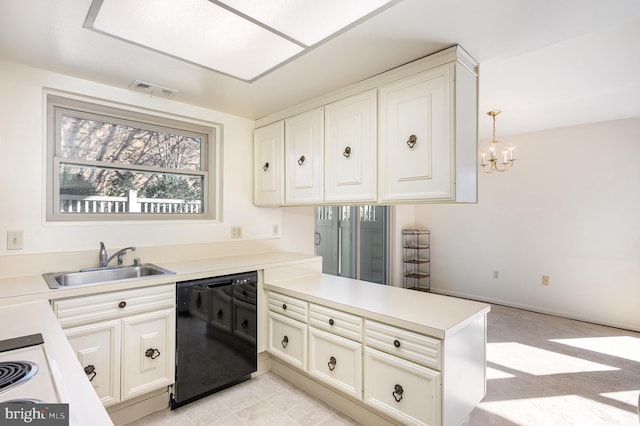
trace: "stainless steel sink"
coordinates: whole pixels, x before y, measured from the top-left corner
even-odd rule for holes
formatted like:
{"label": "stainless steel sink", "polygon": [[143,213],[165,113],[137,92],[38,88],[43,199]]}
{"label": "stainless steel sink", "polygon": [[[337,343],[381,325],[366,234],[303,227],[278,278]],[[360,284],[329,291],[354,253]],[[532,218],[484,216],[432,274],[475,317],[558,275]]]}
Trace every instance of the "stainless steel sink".
{"label": "stainless steel sink", "polygon": [[93,268],[78,271],[47,273],[42,275],[50,288],[54,289],[64,287],[69,287],[99,284],[123,280],[140,279],[175,274],[175,272],[166,269],[153,264],[146,263],[137,266]]}

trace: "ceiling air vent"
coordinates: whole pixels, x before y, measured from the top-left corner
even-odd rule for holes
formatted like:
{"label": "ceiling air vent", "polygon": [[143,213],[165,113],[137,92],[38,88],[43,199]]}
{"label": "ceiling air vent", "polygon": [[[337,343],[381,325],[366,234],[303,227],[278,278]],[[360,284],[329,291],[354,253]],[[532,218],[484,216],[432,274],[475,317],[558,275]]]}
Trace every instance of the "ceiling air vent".
{"label": "ceiling air vent", "polygon": [[155,96],[169,97],[178,92],[178,90],[168,88],[164,87],[154,84],[138,80],[134,80],[128,87],[129,89],[140,92]]}

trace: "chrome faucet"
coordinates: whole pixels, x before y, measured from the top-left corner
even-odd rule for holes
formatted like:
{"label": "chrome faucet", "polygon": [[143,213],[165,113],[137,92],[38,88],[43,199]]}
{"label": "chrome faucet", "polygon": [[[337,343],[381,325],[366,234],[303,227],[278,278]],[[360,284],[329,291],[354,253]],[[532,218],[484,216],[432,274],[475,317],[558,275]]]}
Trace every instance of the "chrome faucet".
{"label": "chrome faucet", "polygon": [[103,242],[100,242],[99,261],[99,266],[102,268],[106,267],[113,258],[117,257],[117,265],[122,267],[123,263],[123,258],[127,250],[135,251],[137,247],[131,246],[127,247],[120,250],[115,253],[109,257],[107,257],[107,252]]}
{"label": "chrome faucet", "polygon": [[99,257],[99,267],[106,267],[107,263],[107,252],[103,242],[101,240],[100,244]]}

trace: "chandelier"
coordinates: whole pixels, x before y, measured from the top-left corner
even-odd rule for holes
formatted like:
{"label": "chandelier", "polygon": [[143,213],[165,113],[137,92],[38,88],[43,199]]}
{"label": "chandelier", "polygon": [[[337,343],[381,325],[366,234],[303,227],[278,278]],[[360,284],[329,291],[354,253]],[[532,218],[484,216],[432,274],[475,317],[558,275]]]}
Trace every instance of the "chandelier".
{"label": "chandelier", "polygon": [[514,155],[515,148],[510,144],[508,148],[504,148],[502,152],[502,160],[500,163],[496,151],[496,146],[498,142],[495,137],[495,124],[496,116],[500,114],[501,110],[493,110],[486,113],[493,118],[493,136],[490,145],[488,158],[486,153],[483,151],[481,155],[481,164],[482,170],[486,173],[490,173],[494,171],[503,172],[509,170],[513,165],[516,159]]}

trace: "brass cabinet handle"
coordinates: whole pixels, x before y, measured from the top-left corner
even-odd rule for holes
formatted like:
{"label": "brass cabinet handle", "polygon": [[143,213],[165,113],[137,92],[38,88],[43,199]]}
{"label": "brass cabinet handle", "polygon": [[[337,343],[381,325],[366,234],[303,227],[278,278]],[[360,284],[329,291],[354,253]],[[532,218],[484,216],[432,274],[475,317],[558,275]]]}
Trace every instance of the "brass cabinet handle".
{"label": "brass cabinet handle", "polygon": [[351,154],[351,148],[348,146],[347,146],[344,151],[343,154],[344,157],[349,158]]}
{"label": "brass cabinet handle", "polygon": [[397,384],[394,386],[394,390],[392,393],[393,396],[396,401],[396,402],[400,402],[403,396],[403,389],[401,385]]}
{"label": "brass cabinet handle", "polygon": [[417,142],[417,136],[415,135],[411,135],[408,140],[407,143],[410,149],[413,149]]}
{"label": "brass cabinet handle", "polygon": [[263,171],[265,171],[266,172],[269,168],[269,164],[270,163],[266,162],[263,167]]}
{"label": "brass cabinet handle", "polygon": [[396,339],[393,343],[396,348],[399,348],[401,345],[400,341]]}
{"label": "brass cabinet handle", "polygon": [[118,306],[120,307],[118,308],[125,308],[127,304],[126,301],[123,301],[119,302]]}
{"label": "brass cabinet handle", "polygon": [[87,376],[90,376],[89,379],[91,381],[94,379],[97,374],[95,371],[95,366],[93,365],[88,365],[84,367],[84,371]]}
{"label": "brass cabinet handle", "polygon": [[285,335],[281,343],[284,349],[285,348],[286,348],[288,344],[289,340],[287,336]]}
{"label": "brass cabinet handle", "polygon": [[337,362],[336,358],[332,356],[331,356],[329,361],[328,363],[328,367],[330,371],[333,371],[335,369]]}
{"label": "brass cabinet handle", "polygon": [[298,160],[298,164],[301,166],[305,161],[305,157],[303,154]]}
{"label": "brass cabinet handle", "polygon": [[160,352],[158,349],[154,348],[150,348],[145,351],[145,356],[149,358],[154,359],[160,356]]}

